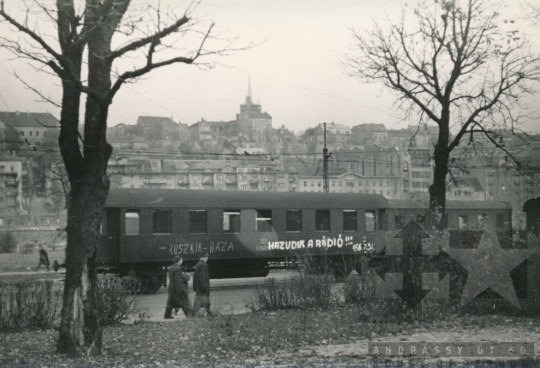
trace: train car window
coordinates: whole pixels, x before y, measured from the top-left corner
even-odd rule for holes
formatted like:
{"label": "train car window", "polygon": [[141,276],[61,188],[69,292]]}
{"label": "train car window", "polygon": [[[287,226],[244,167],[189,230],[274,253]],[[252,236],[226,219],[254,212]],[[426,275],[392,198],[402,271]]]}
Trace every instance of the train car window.
{"label": "train car window", "polygon": [[223,210],[223,233],[241,233],[241,221],[240,210]]}
{"label": "train car window", "polygon": [[468,227],[468,215],[466,214],[461,214],[463,215],[459,215],[458,218],[459,228],[462,229],[467,229]]}
{"label": "train car window", "polygon": [[286,213],[286,231],[289,232],[302,232],[302,211],[300,210],[288,210]]}
{"label": "train car window", "polygon": [[189,210],[189,233],[195,234],[207,233],[207,210]]}
{"label": "train car window", "polygon": [[315,230],[317,231],[324,232],[328,232],[331,230],[330,227],[330,211],[328,210],[316,210],[315,217],[315,226],[316,224]]}
{"label": "train car window", "polygon": [[168,209],[163,210],[153,210],[153,234],[172,234],[172,210]]}
{"label": "train car window", "polygon": [[504,227],[505,223],[505,221],[504,214],[497,214],[496,217],[496,224],[497,228],[501,228]]}
{"label": "train car window", "polygon": [[273,230],[272,225],[272,211],[270,210],[256,210],[256,231],[259,232],[270,232]]}
{"label": "train car window", "polygon": [[401,229],[405,226],[406,216],[403,214],[396,214],[395,217],[395,223],[396,229]]}
{"label": "train car window", "polygon": [[129,236],[140,235],[140,211],[136,210],[127,210],[125,213],[125,235]]}
{"label": "train car window", "polygon": [[357,230],[357,211],[355,210],[344,210],[343,213],[343,231],[346,232],[356,232]]}
{"label": "train car window", "polygon": [[365,227],[367,232],[372,232],[376,230],[376,212],[373,210],[366,210],[365,215]]}

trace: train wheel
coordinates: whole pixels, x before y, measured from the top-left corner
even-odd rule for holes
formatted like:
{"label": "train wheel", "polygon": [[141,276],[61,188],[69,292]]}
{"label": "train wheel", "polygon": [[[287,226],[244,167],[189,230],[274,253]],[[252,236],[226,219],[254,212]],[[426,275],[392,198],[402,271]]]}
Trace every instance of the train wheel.
{"label": "train wheel", "polygon": [[140,278],[142,287],[142,293],[147,294],[153,294],[157,292],[161,287],[161,281],[158,277],[152,276],[153,277],[148,277]]}
{"label": "train wheel", "polygon": [[259,268],[261,269],[257,269],[254,273],[254,276],[257,277],[264,277],[268,276],[269,272],[269,269],[267,268]]}

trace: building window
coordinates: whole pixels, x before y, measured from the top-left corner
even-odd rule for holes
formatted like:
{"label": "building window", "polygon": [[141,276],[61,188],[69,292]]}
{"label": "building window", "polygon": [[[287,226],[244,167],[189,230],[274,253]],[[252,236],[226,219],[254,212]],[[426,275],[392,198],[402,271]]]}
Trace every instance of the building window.
{"label": "building window", "polygon": [[189,233],[194,234],[202,234],[207,233],[207,210],[189,210]]}
{"label": "building window", "polygon": [[240,210],[223,210],[223,233],[241,233],[241,221]]}
{"label": "building window", "polygon": [[319,188],[320,186],[321,188],[321,182],[320,181],[317,183]]}
{"label": "building window", "polygon": [[312,181],[311,183],[311,187],[314,187],[314,182]]}
{"label": "building window", "polygon": [[25,136],[25,132],[24,131],[20,131],[21,136]]}
{"label": "building window", "polygon": [[505,224],[505,218],[504,214],[497,214],[496,217],[496,224],[497,228],[503,228]]}
{"label": "building window", "polygon": [[256,231],[259,232],[271,232],[272,230],[272,211],[270,210],[256,210]]}
{"label": "building window", "polygon": [[302,211],[300,210],[289,210],[287,211],[286,212],[286,231],[289,232],[302,232]]}
{"label": "building window", "polygon": [[29,136],[32,136],[32,131],[29,131]]}
{"label": "building window", "polygon": [[39,131],[36,131],[36,136],[39,136]]}
{"label": "building window", "polygon": [[330,211],[328,210],[316,210],[315,216],[316,226],[316,231],[325,232],[329,232],[330,230]]}
{"label": "building window", "polygon": [[254,190],[258,190],[259,186],[259,184],[257,183],[250,183],[250,189]]}
{"label": "building window", "polygon": [[153,234],[172,234],[172,210],[167,209],[165,210],[153,210]]}
{"label": "building window", "polygon": [[396,214],[395,217],[395,223],[396,229],[402,229],[405,225],[405,215],[403,214]]}
{"label": "building window", "polygon": [[331,184],[333,186],[335,186],[335,181],[332,181]]}
{"label": "building window", "polygon": [[138,210],[127,210],[125,213],[125,235],[129,236],[133,236],[140,235],[140,211]]}
{"label": "building window", "polygon": [[464,215],[459,215],[458,218],[459,228],[462,229],[467,229],[468,227],[468,215],[466,214],[462,214]]}
{"label": "building window", "polygon": [[343,213],[343,231],[346,232],[348,231],[355,232],[357,231],[357,211],[355,210],[344,210]]}
{"label": "building window", "polygon": [[354,182],[348,182],[346,183],[347,187],[354,187]]}
{"label": "building window", "polygon": [[341,188],[342,184],[342,181],[339,181],[339,185]]}
{"label": "building window", "polygon": [[376,212],[373,210],[367,210],[365,213],[365,223],[366,231],[368,232],[372,232],[376,230]]}

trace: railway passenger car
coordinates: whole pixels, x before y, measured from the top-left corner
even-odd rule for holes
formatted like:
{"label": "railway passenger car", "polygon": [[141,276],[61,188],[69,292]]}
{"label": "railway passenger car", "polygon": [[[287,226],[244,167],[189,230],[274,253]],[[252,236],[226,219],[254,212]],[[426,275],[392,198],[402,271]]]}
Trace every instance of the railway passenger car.
{"label": "railway passenger car", "polygon": [[[166,281],[166,273],[174,254],[184,257],[184,265],[189,268],[195,264],[203,251],[210,252],[208,264],[211,278],[267,276],[270,266],[302,254],[309,254],[319,261],[331,265],[337,276],[347,275],[356,263],[357,256],[374,252],[378,237],[388,230],[396,230],[412,219],[422,223],[421,218],[428,207],[427,201],[388,200],[378,194],[272,192],[124,189],[111,189],[104,210],[98,254],[98,265],[101,271],[133,276],[142,279],[149,293],[157,291]],[[449,228],[472,228],[479,221],[490,219],[498,229],[511,230],[511,206],[500,202],[449,202],[447,206]]]}
{"label": "railway passenger car", "polygon": [[[506,202],[490,201],[446,201],[446,226],[448,229],[459,230],[481,229],[483,222],[490,221],[497,232],[507,232],[512,230],[512,205]],[[386,221],[390,230],[401,228],[412,219],[421,224],[424,222],[426,210],[429,206],[429,200],[393,200],[388,200],[388,209],[386,212]]]}
{"label": "railway passenger car", "polygon": [[99,267],[103,271],[135,276],[144,280],[148,292],[155,292],[165,282],[166,268],[174,255],[181,255],[187,267],[193,266],[203,251],[209,252],[209,268],[212,278],[230,277],[267,276],[270,262],[280,262],[298,252],[305,252],[315,255],[324,255],[325,260],[334,263],[336,272],[349,273],[347,257],[364,250],[374,235],[384,224],[379,224],[377,219],[382,219],[388,203],[384,197],[376,194],[294,193],[222,191],[157,190],[137,189],[111,189],[105,205],[98,256]]}

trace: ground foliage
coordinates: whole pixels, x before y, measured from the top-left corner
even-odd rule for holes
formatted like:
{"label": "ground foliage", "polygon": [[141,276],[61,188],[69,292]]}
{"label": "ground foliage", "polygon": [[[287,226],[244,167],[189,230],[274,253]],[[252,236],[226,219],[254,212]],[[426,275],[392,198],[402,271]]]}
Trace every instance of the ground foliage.
{"label": "ground foliage", "polygon": [[487,325],[493,328],[499,325],[501,333],[511,328],[517,331],[532,331],[540,333],[540,321],[536,319],[514,318],[495,316],[463,316],[435,322],[391,323],[369,322],[358,318],[358,310],[354,307],[342,307],[331,311],[291,310],[276,312],[256,312],[244,315],[221,314],[213,318],[195,318],[167,323],[154,323],[150,322],[109,328],[104,331],[103,357],[70,359],[55,354],[56,330],[48,330],[37,333],[28,332],[0,335],[0,366],[104,366],[125,366],[148,365],[153,366],[198,365],[205,366],[218,364],[237,365],[296,363],[308,362],[311,347],[345,344],[384,338],[398,339],[418,332],[431,331],[456,332],[479,331]]}
{"label": "ground foliage", "polygon": [[[55,328],[59,327],[62,296],[61,285],[53,280],[39,280],[27,277],[26,281],[9,283],[4,281],[0,282],[0,332],[12,332],[41,329],[42,330]],[[137,297],[124,288],[124,280],[117,277],[100,277],[97,282],[96,295],[96,307],[100,324],[103,327],[114,326],[130,320],[140,321],[146,319],[147,313],[137,305]]]}

